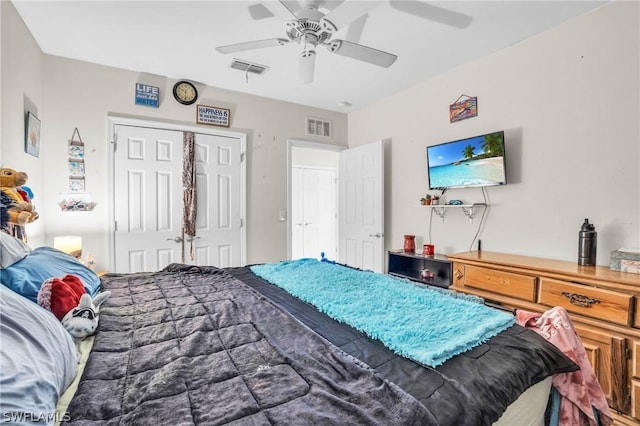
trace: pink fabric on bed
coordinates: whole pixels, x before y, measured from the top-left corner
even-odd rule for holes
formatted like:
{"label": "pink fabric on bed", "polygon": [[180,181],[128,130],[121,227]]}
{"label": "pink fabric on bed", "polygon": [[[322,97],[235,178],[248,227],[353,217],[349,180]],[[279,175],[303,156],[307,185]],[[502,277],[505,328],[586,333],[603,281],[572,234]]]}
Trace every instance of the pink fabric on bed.
{"label": "pink fabric on bed", "polygon": [[535,331],[560,349],[573,361],[579,366],[580,370],[574,372],[557,374],[553,378],[553,385],[562,397],[559,416],[560,425],[574,426],[581,425],[596,425],[592,406],[600,412],[600,423],[606,426],[611,424],[613,420],[604,394],[586,354],[583,344],[576,333],[572,322],[566,310],[561,307],[555,307],[542,314],[518,310],[516,316],[517,323]]}

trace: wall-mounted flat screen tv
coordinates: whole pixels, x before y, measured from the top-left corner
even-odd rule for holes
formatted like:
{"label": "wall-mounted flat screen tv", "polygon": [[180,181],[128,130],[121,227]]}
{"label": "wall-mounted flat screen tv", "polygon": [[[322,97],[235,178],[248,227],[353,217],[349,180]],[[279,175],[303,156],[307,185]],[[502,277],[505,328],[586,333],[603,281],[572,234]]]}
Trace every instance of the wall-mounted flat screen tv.
{"label": "wall-mounted flat screen tv", "polygon": [[430,190],[450,188],[493,186],[506,184],[505,142],[503,130],[491,133],[426,147],[429,185]]}

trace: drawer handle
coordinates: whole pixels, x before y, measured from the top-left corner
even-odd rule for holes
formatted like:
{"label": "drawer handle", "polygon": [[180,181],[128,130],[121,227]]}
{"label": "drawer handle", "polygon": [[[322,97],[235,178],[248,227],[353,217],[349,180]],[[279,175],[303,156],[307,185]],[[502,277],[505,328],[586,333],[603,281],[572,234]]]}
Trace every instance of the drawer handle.
{"label": "drawer handle", "polygon": [[568,298],[571,304],[582,307],[591,307],[591,305],[600,303],[600,300],[592,298],[590,298],[587,296],[575,293],[563,292],[562,291],[562,295]]}

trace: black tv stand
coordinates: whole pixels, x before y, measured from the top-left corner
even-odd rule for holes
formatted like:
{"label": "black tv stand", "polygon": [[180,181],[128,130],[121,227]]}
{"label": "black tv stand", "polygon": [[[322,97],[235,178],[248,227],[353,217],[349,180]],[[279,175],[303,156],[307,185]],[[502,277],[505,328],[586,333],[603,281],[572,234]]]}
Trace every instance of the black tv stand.
{"label": "black tv stand", "polygon": [[[437,255],[428,256],[417,253],[409,252],[405,252],[402,250],[390,250],[388,253],[388,274],[391,275],[412,280],[423,284],[447,288],[452,284],[452,262],[444,255]],[[435,274],[433,278],[425,279],[421,277],[423,269],[427,269]]]}

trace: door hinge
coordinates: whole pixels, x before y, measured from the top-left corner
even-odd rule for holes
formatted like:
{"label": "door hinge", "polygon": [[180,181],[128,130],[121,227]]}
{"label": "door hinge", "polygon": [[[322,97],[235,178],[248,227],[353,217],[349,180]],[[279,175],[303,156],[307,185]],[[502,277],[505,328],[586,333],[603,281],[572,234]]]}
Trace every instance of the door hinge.
{"label": "door hinge", "polygon": [[240,218],[240,227],[242,228],[244,225],[244,219],[242,218]]}
{"label": "door hinge", "polygon": [[630,348],[629,347],[625,347],[625,358],[627,359],[631,359],[632,355],[632,352]]}
{"label": "door hinge", "polygon": [[118,230],[117,221],[114,221],[114,231],[117,231]]}
{"label": "door hinge", "polygon": [[245,152],[241,152],[243,153],[240,153],[240,162],[246,161],[245,160]]}

